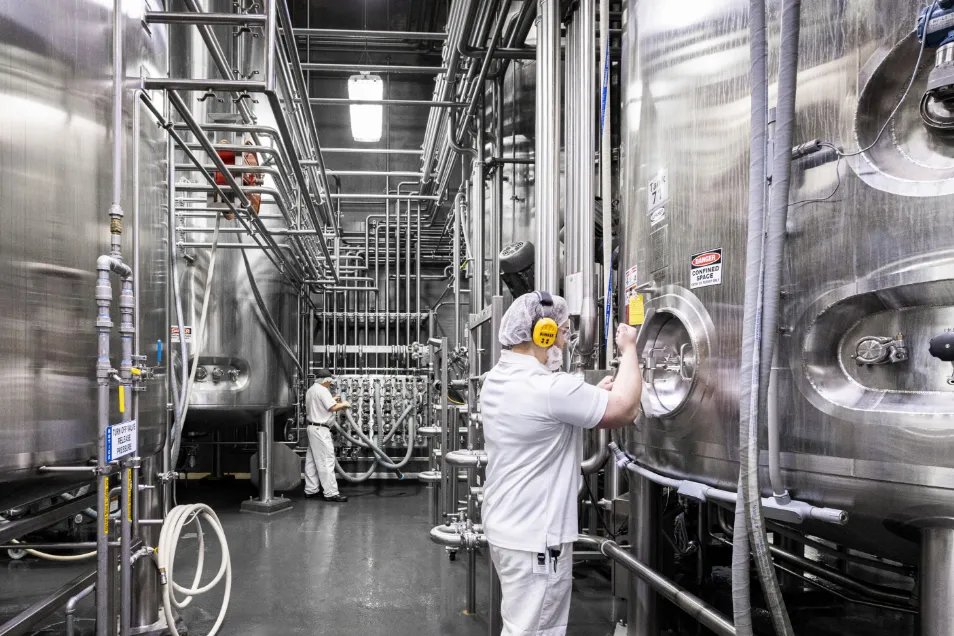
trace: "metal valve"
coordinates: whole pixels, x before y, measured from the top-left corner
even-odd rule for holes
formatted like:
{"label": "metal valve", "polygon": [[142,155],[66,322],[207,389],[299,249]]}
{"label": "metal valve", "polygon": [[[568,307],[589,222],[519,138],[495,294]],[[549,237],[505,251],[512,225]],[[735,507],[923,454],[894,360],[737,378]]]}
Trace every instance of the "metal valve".
{"label": "metal valve", "polygon": [[854,358],[858,365],[879,365],[892,364],[908,360],[908,352],[904,340],[903,334],[898,334],[894,337],[864,336],[856,342]]}

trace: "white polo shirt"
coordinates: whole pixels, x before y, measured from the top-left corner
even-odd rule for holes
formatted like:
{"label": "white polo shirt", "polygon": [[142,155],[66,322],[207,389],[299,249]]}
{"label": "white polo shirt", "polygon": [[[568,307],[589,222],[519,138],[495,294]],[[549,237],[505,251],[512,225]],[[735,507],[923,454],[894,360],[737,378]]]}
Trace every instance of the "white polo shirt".
{"label": "white polo shirt", "polygon": [[531,356],[504,350],[498,363],[488,374],[482,388],[480,402],[488,460],[482,514],[484,532],[492,545],[508,549],[528,551],[536,553],[574,541],[578,533],[577,506],[583,456],[583,430],[596,427],[604,415],[608,402],[609,392],[585,383],[582,378],[565,373],[553,373]]}
{"label": "white polo shirt", "polygon": [[310,424],[325,424],[331,421],[334,415],[330,409],[337,404],[329,389],[316,382],[307,390],[305,398],[306,412],[306,416]]}

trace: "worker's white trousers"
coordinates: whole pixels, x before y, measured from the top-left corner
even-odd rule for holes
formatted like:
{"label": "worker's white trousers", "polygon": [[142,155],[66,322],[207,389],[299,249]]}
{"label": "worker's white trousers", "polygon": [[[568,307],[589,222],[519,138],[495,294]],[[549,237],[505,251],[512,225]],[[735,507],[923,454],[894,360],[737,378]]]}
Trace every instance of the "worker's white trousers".
{"label": "worker's white trousers", "polygon": [[572,542],[562,545],[561,556],[554,562],[545,554],[545,564],[541,567],[536,553],[490,546],[491,556],[500,580],[502,596],[501,600],[502,636],[562,636],[566,634],[572,587]]}
{"label": "worker's white trousers", "polygon": [[305,494],[314,494],[318,492],[320,483],[324,496],[331,497],[338,495],[339,491],[335,474],[335,458],[333,441],[330,430],[324,426],[309,425],[306,427],[308,439],[308,447],[305,464]]}

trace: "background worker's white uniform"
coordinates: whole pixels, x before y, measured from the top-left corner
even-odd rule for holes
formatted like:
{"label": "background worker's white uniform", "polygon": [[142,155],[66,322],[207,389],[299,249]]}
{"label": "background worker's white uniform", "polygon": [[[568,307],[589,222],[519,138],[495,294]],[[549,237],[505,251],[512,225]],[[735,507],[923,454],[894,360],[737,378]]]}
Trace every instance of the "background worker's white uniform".
{"label": "background worker's white uniform", "polygon": [[339,494],[338,487],[334,471],[335,461],[333,442],[329,426],[335,416],[331,409],[337,404],[329,389],[316,382],[306,392],[305,401],[307,419],[310,423],[306,428],[309,443],[305,463],[305,493],[310,495],[319,492],[319,481],[325,497],[333,497]]}
{"label": "background worker's white uniform", "polygon": [[583,450],[583,430],[597,427],[605,412],[610,392],[585,384],[582,378],[564,373],[552,373],[532,356],[504,351],[498,364],[486,376],[480,400],[488,460],[482,514],[484,528],[502,587],[503,636],[562,636],[566,631],[572,582],[572,544],[578,532],[577,505]]}

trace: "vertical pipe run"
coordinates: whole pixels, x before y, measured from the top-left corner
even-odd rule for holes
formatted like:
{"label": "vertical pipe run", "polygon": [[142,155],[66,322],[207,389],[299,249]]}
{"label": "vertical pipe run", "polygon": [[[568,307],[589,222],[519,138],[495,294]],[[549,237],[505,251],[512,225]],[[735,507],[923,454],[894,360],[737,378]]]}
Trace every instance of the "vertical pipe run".
{"label": "vertical pipe run", "polygon": [[538,290],[559,293],[559,257],[558,229],[559,215],[560,127],[559,123],[561,94],[560,57],[560,2],[556,0],[538,0],[536,66],[536,123],[535,158],[536,238],[535,285]]}
{"label": "vertical pipe run", "polygon": [[[611,125],[612,116],[611,105],[609,38],[609,0],[600,0],[600,37],[602,70],[601,75],[601,107],[600,120],[601,124],[600,151],[600,193],[602,204],[603,247],[602,252],[603,274],[605,297],[604,316],[613,317],[613,295],[610,283],[612,279],[612,148]],[[607,369],[614,356],[615,348],[611,321],[604,333],[606,353],[605,357]],[[615,471],[618,479],[618,470],[614,465],[611,470]]]}
{"label": "vertical pipe run", "polygon": [[[493,187],[493,204],[490,228],[490,239],[491,269],[489,278],[490,284],[489,294],[492,298],[501,294],[501,286],[499,256],[502,247],[503,199],[503,164],[499,164],[495,167]],[[500,74],[492,83],[492,97],[494,120],[494,157],[504,157],[503,136],[504,105],[503,96],[503,88],[504,74]],[[478,309],[472,308],[475,314]]]}
{"label": "vertical pipe run", "polygon": [[[630,479],[630,531],[631,551],[634,557],[652,569],[657,570],[657,543],[659,486],[646,479],[634,477]],[[636,636],[655,636],[659,635],[657,619],[657,597],[651,586],[641,578],[631,575],[630,580],[628,614],[629,634]]]}
{"label": "vertical pipe run", "polygon": [[581,0],[577,15],[579,26],[577,37],[578,51],[577,72],[577,83],[568,94],[578,95],[576,133],[578,137],[578,149],[573,159],[577,166],[575,171],[578,177],[576,210],[567,209],[567,218],[572,214],[579,215],[578,237],[566,239],[579,245],[579,265],[582,276],[582,302],[578,351],[586,363],[586,368],[593,368],[593,355],[597,348],[597,321],[594,285],[595,267],[594,185],[593,162],[595,154],[595,68],[594,61],[596,18],[596,0]]}
{"label": "vertical pipe run", "polygon": [[453,242],[453,259],[452,264],[453,272],[454,294],[454,311],[455,315],[454,336],[453,342],[455,350],[460,347],[461,331],[461,296],[460,289],[461,279],[460,275],[461,267],[461,219],[463,212],[464,204],[464,196],[463,192],[459,192],[455,197],[454,206],[454,214],[453,229],[454,233]]}
{"label": "vertical pipe run", "polygon": [[954,605],[951,601],[954,596],[954,529],[939,527],[923,529],[921,535],[920,584],[920,599],[919,636],[951,636],[954,632]]}
{"label": "vertical pipe run", "polygon": [[271,501],[273,497],[271,467],[271,443],[273,438],[274,416],[274,410],[268,409],[262,412],[260,424],[259,441],[259,465],[260,477],[259,500],[262,503],[267,503]]}

